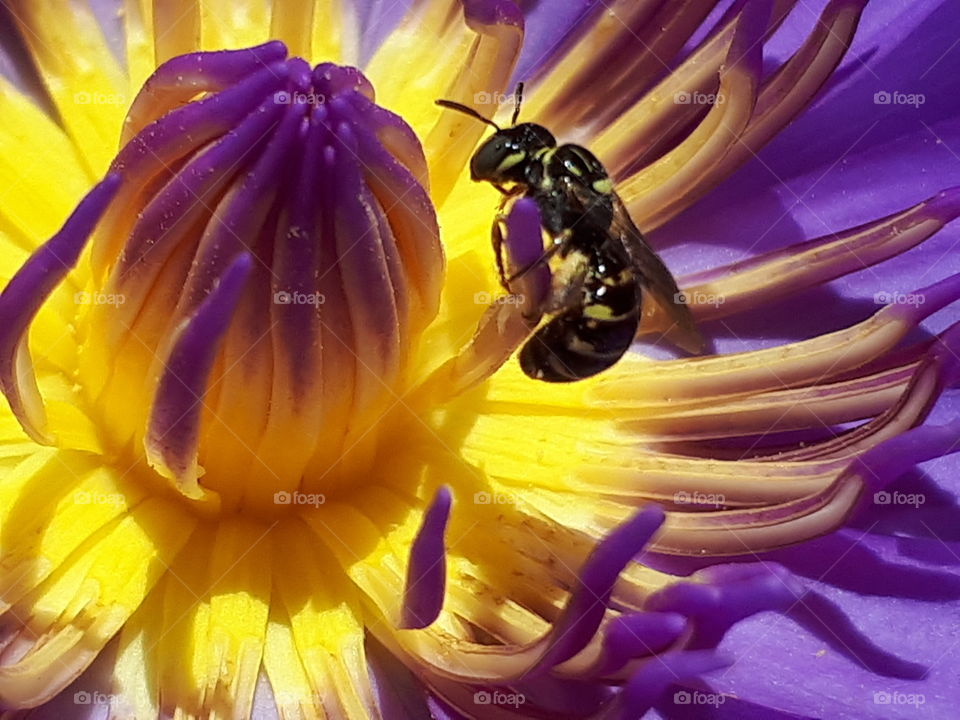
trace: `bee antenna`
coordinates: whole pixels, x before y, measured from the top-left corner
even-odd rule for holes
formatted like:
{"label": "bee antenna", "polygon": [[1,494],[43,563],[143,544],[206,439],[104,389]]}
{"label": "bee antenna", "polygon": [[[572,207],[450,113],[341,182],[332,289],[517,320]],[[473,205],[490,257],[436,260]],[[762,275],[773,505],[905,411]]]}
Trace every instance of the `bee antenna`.
{"label": "bee antenna", "polygon": [[519,81],[514,92],[515,106],[511,121],[511,125],[516,125],[520,112],[523,97],[524,83]]}
{"label": "bee antenna", "polygon": [[495,122],[481,115],[474,109],[462,104],[453,101],[440,99],[435,101],[437,105],[442,107],[460,112],[476,119],[494,128],[499,132],[501,129]]}

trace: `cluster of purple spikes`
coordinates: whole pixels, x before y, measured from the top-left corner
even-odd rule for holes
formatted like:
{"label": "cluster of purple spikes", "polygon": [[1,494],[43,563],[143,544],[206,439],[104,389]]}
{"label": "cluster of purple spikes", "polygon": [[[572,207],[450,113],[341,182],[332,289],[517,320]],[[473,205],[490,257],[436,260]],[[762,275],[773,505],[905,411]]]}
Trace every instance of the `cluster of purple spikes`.
{"label": "cluster of purple spikes", "polygon": [[[783,611],[798,602],[804,591],[783,567],[772,563],[714,565],[646,596],[637,606],[618,599],[615,588],[622,572],[643,550],[663,522],[663,510],[652,504],[609,533],[595,548],[579,571],[577,583],[548,633],[525,651],[533,650],[535,659],[518,675],[496,684],[458,685],[428,682],[437,695],[430,700],[431,708],[439,717],[460,718],[460,711],[468,713],[475,693],[501,693],[502,697],[525,698],[522,707],[499,709],[500,717],[638,718],[660,703],[672,704],[672,692],[703,674],[727,666],[732,661],[715,650],[727,630],[737,622],[760,611]],[[451,507],[450,491],[444,487],[434,497],[412,548],[404,600],[402,627],[423,628],[434,622],[442,608],[445,586],[444,534]],[[583,652],[591,658],[574,676],[564,675],[561,665]],[[405,672],[395,665],[389,673],[394,677]],[[389,688],[392,684],[381,677],[378,688]],[[387,673],[376,661],[371,670]],[[374,646],[370,648],[375,657],[384,651]],[[391,698],[380,698],[389,706]]]}

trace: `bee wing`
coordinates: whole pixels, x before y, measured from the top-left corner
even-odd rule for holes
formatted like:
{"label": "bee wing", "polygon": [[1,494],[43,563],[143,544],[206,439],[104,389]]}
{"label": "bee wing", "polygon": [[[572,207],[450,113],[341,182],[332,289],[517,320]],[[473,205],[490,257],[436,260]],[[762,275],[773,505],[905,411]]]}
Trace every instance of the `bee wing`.
{"label": "bee wing", "polygon": [[663,332],[674,344],[691,353],[697,354],[703,351],[704,342],[691,313],[670,271],[647,243],[634,223],[622,201],[615,192],[603,166],[587,149],[577,146],[562,146],[557,153],[567,150],[570,172],[562,174],[562,178],[568,210],[580,215],[579,223],[594,224],[594,230],[600,233],[609,233],[618,240],[626,252],[634,271],[639,277],[644,293],[673,323]]}
{"label": "bee wing", "polygon": [[642,283],[645,291],[670,318],[674,325],[665,331],[665,335],[678,346],[693,354],[700,354],[704,348],[704,340],[687,305],[671,273],[661,259],[647,243],[642,234],[633,222],[622,201],[616,193],[612,193],[614,213],[611,231],[619,235],[635,269],[642,277]]}

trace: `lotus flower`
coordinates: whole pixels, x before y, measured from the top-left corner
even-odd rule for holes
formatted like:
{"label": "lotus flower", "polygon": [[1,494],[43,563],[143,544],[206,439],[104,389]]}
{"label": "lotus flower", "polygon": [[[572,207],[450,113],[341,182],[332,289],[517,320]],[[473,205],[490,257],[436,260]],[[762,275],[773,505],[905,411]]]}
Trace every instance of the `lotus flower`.
{"label": "lotus flower", "polygon": [[[145,2],[61,4],[24,0],[9,7],[0,85],[0,391],[0,600],[3,604],[0,706],[53,717],[518,718],[758,717],[888,718],[952,712],[957,546],[951,481],[960,430],[956,397],[960,270],[948,225],[960,212],[956,181],[955,10],[936,4],[830,0],[814,13],[801,2],[588,3],[428,0],[386,10],[380,2]],[[668,308],[645,296],[637,351],[591,379],[554,385],[524,376],[514,357],[563,279],[546,263],[523,275],[513,295],[500,292],[490,235],[500,196],[465,170],[487,126],[435,103],[450,99],[506,124],[515,81],[527,82],[521,118],[592,149],[607,167],[632,218],[666,260],[712,348],[700,358],[673,352]],[[543,252],[539,206],[520,199],[505,217],[507,269],[525,268]]]}

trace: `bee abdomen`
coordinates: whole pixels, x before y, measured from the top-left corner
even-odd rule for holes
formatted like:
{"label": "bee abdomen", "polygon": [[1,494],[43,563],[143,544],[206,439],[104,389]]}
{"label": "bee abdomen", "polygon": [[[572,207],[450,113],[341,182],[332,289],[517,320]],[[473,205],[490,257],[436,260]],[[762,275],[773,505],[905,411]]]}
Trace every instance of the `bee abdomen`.
{"label": "bee abdomen", "polygon": [[592,376],[614,365],[629,348],[636,334],[639,323],[639,306],[635,301],[630,310],[622,314],[603,319],[591,316],[593,308],[606,306],[595,304],[568,311],[553,318],[540,328],[526,343],[521,350],[519,358],[522,371],[531,378],[551,382],[572,382]]}

